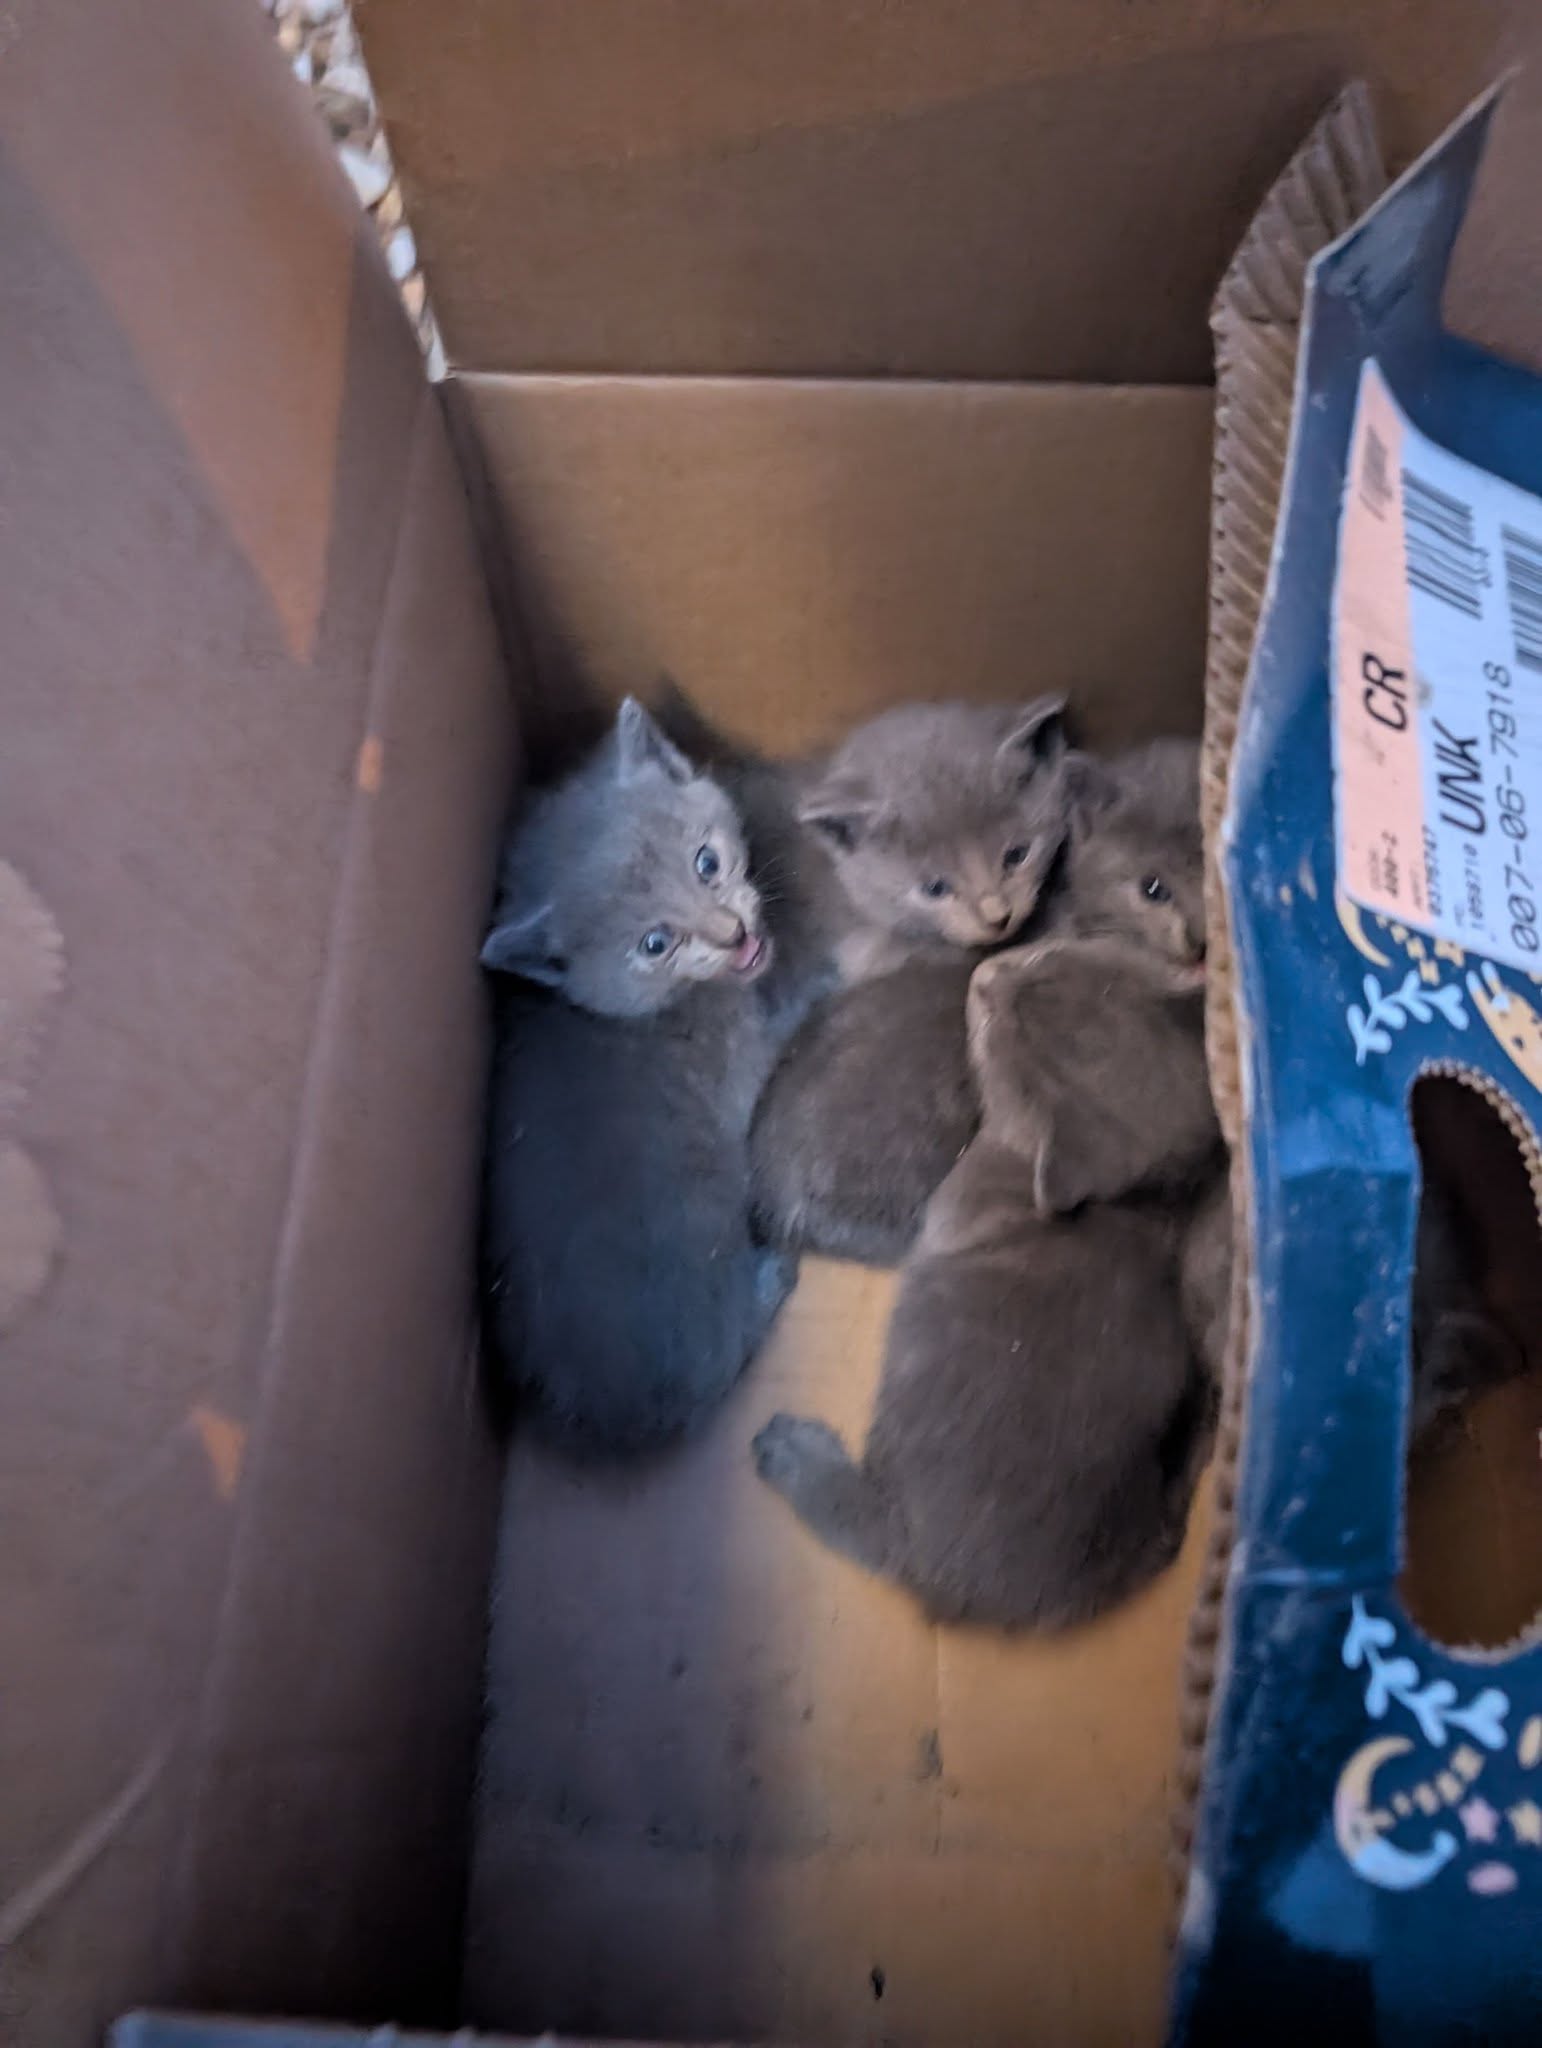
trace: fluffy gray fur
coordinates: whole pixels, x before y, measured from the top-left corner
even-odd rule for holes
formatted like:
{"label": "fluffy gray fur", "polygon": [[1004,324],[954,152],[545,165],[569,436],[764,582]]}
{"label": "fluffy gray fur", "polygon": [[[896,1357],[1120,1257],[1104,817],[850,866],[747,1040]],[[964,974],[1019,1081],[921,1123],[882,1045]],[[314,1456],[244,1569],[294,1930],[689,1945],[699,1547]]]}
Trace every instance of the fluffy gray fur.
{"label": "fluffy gray fur", "polygon": [[754,1204],[768,1235],[789,1245],[884,1266],[899,1262],[914,1239],[926,1202],[968,1145],[980,1115],[966,1052],[965,999],[975,956],[918,960],[831,997],[813,1012],[786,1050],[757,1109],[751,1140]]}
{"label": "fluffy gray fur", "polygon": [[820,852],[797,863],[812,894],[824,863],[845,906],[818,905],[846,983],[811,1015],[787,1052],[759,1108],[752,1144],[758,1209],[768,1230],[783,1243],[883,1265],[895,1263],[913,1240],[925,1202],[971,1138],[979,1117],[966,1054],[963,1006],[969,969],[984,948],[1012,938],[1033,913],[1066,834],[1060,699],[1047,697],[1025,706],[920,705],[893,710],[857,729],[811,779],[800,812]]}
{"label": "fluffy gray fur", "polygon": [[771,1058],[771,1036],[755,993],[700,987],[650,1018],[621,1020],[578,1011],[558,997],[511,981],[500,992],[484,1225],[486,1326],[493,1362],[545,1432],[574,1454],[612,1457],[647,1451],[685,1436],[704,1422],[752,1358],[795,1278],[796,1262],[755,1242],[749,1221],[747,1131],[755,1094]]}
{"label": "fluffy gray fur", "polygon": [[1111,936],[1160,953],[1170,961],[1197,967],[1205,958],[1203,851],[1198,804],[1198,748],[1191,740],[1168,738],[1150,742],[1105,763],[1080,752],[1069,757],[1063,771],[1069,826],[1061,884],[1048,894],[1037,935]]}
{"label": "fluffy gray fur", "polygon": [[853,919],[841,949],[844,980],[883,972],[928,949],[989,947],[1010,939],[1030,917],[1065,836],[1065,815],[1058,770],[1064,751],[1061,698],[1045,697],[1023,706],[915,705],[890,710],[856,729],[809,780],[800,815],[824,845]]}
{"label": "fluffy gray fur", "polygon": [[1066,769],[1073,818],[1061,886],[1047,906],[1046,937],[982,961],[970,985],[970,1004],[986,1121],[1034,1165],[1036,1206],[1046,1213],[1115,1198],[1140,1186],[1192,1186],[1215,1159],[1220,1139],[1202,1054],[1205,926],[1196,747],[1189,741],[1164,739],[1107,765],[1076,755]]}
{"label": "fluffy gray fur", "polygon": [[[747,937],[771,943],[753,876],[754,852],[720,783],[696,772],[635,705],[597,757],[535,806],[511,853],[497,926],[484,956],[500,973],[483,1231],[485,1323],[491,1365],[546,1432],[575,1454],[614,1457],[644,1452],[685,1436],[708,1417],[757,1349],[795,1277],[794,1261],[757,1243],[750,1226],[747,1139],[752,1108],[775,1055],[780,1017],[795,1016],[802,998],[788,977],[817,978],[820,962],[805,944],[763,973],[742,963]],[[760,822],[787,836],[797,828],[774,780],[757,791]],[[681,936],[657,969],[635,959],[641,937],[661,923]],[[719,875],[701,877],[696,856],[709,843],[719,852]],[[688,932],[712,952],[686,953]]]}
{"label": "fluffy gray fur", "polygon": [[733,800],[719,782],[696,768],[634,699],[627,699],[606,739],[585,763],[553,789],[535,794],[510,841],[502,868],[499,905],[482,957],[486,967],[556,988],[576,1007],[606,1016],[637,1017],[654,1014],[677,1000],[688,986],[716,980],[752,981],[769,965],[758,890],[749,876],[749,850]]}
{"label": "fluffy gray fur", "polygon": [[1187,1213],[1170,1199],[1142,1195],[1053,1218],[1033,1211],[1031,1167],[983,1134],[936,1194],[904,1275],[889,1333],[878,1403],[860,1464],[823,1422],[779,1414],[755,1439],[756,1466],[823,1542],[912,1590],[934,1620],[1053,1630],[1091,1618],[1157,1575],[1180,1546],[1212,1396],[1183,1314],[1178,1275]]}
{"label": "fluffy gray fur", "polygon": [[836,954],[856,922],[854,909],[836,877],[827,840],[804,824],[800,814],[808,786],[819,776],[820,768],[768,758],[713,723],[677,684],[666,678],[659,687],[655,705],[660,725],[691,759],[703,765],[731,798],[742,821],[751,851],[751,877],[760,893],[764,919],[775,935],[777,970],[764,985],[774,1025],[780,1035],[791,1033],[817,998],[832,991],[839,979]]}
{"label": "fluffy gray fur", "polygon": [[[1046,1163],[1041,1205],[1069,1209],[1081,1200],[1121,1193],[1134,1184],[1126,1163],[1131,1146],[1145,1148],[1179,1178],[1190,1174],[1218,1139],[1205,1075],[1192,1059],[1192,1037],[1201,1026],[1204,937],[1196,749],[1191,742],[1163,740],[1104,766],[1078,754],[1067,759],[1053,778],[1071,833],[1042,922],[1054,943],[1074,933],[1105,940],[1113,951],[1087,952],[1054,976],[1019,975],[1016,947],[991,954],[928,952],[886,975],[830,997],[813,1011],[778,1065],[756,1114],[751,1143],[756,1206],[769,1235],[790,1246],[882,1265],[896,1264],[913,1243],[926,1202],[974,1134],[980,1112],[966,1044],[964,997],[971,970],[983,989],[999,973],[1015,992],[1019,1013],[1000,1003],[1000,1029],[1015,1028],[1024,1043],[1010,1070],[1026,1076],[1039,1060],[1033,1087],[997,1109],[1002,1116],[1037,1119]],[[1144,1011],[1135,1041],[1101,997],[1098,977],[1146,959],[1173,999]]]}
{"label": "fluffy gray fur", "polygon": [[819,999],[833,991],[839,980],[837,954],[845,924],[844,905],[838,903],[827,861],[798,817],[799,783],[797,773],[779,762],[748,756],[718,773],[741,815],[750,852],[750,876],[760,894],[763,924],[775,947],[775,964],[761,985],[761,995],[778,1044],[785,1044]]}
{"label": "fluffy gray fur", "polygon": [[1144,948],[1107,934],[1095,938],[1055,937],[993,957],[976,969],[969,988],[971,1042],[986,1126],[1032,1167],[1034,1207],[1044,1213],[1069,1212],[1087,1202],[1112,1200],[1140,1186],[1193,1187],[1215,1159],[1220,1141],[1203,1055],[1203,1000],[1196,963],[1159,952],[1160,933]]}
{"label": "fluffy gray fur", "polygon": [[[1184,1253],[1218,1142],[1205,1079],[1202,1019],[1194,991],[1203,942],[1173,908],[1199,896],[1197,830],[1181,870],[1175,848],[1161,876],[1166,895],[1148,892],[1155,827],[1195,801],[1192,781],[1162,771],[1140,781],[1146,829],[1135,829],[1133,784],[1098,814],[1121,819],[1123,862],[1101,856],[1084,871],[1098,882],[1089,938],[1063,931],[1043,944],[996,956],[970,983],[969,1043],[983,1106],[982,1130],[931,1200],[895,1306],[873,1426],[859,1464],[822,1422],[778,1415],[756,1439],[757,1467],[823,1541],[911,1589],[934,1619],[1053,1630],[1089,1619],[1155,1576],[1177,1552],[1214,1409],[1213,1380],[1200,1351],[1216,1320],[1198,1258],[1185,1291]],[[1045,1213],[1045,1201],[1079,1203],[1073,1214]]]}

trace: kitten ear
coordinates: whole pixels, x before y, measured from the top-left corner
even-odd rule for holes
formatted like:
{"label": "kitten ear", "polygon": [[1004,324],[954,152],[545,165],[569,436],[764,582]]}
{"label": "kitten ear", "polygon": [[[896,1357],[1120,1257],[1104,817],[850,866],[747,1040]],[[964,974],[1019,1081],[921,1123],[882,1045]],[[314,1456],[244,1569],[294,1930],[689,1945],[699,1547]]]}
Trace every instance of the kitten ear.
{"label": "kitten ear", "polygon": [[512,913],[496,921],[480,953],[481,966],[491,971],[506,973],[551,986],[561,985],[567,964],[556,949],[552,924],[552,904],[544,903],[533,910]]}
{"label": "kitten ear", "polygon": [[1041,1216],[1066,1215],[1091,1202],[1107,1202],[1128,1194],[1141,1177],[1139,1147],[1132,1149],[1126,1131],[1103,1114],[1100,1103],[1060,1104],[1044,1115],[1033,1163],[1034,1205]]}
{"label": "kitten ear", "polygon": [[1067,750],[1067,738],[1064,728],[1065,698],[1059,695],[1050,695],[1035,700],[1024,708],[998,749],[997,760],[1008,781],[1015,784],[1025,782],[1039,770],[1060,759]]}
{"label": "kitten ear", "polygon": [[797,810],[799,820],[843,850],[851,851],[872,827],[883,809],[866,785],[836,774],[819,784],[802,799]]}
{"label": "kitten ear", "polygon": [[1073,827],[1083,832],[1101,815],[1113,807],[1119,793],[1116,779],[1107,767],[1091,755],[1080,752],[1067,753],[1062,769],[1062,783]]}
{"label": "kitten ear", "polygon": [[615,728],[619,780],[631,781],[647,766],[661,770],[675,782],[683,784],[693,779],[695,771],[687,758],[665,734],[656,721],[638,700],[628,695],[618,710]]}

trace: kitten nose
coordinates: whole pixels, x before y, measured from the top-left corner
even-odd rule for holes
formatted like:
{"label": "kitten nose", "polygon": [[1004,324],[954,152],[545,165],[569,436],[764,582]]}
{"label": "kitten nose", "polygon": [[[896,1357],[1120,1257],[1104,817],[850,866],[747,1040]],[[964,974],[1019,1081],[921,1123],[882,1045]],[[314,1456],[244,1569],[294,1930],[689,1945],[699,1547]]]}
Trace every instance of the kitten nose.
{"label": "kitten nose", "polygon": [[982,898],[977,909],[981,922],[989,930],[996,932],[1004,931],[1010,921],[1010,909],[998,894]]}
{"label": "kitten nose", "polygon": [[748,936],[747,927],[741,919],[734,919],[732,931],[726,942],[727,947],[731,950],[743,945]]}

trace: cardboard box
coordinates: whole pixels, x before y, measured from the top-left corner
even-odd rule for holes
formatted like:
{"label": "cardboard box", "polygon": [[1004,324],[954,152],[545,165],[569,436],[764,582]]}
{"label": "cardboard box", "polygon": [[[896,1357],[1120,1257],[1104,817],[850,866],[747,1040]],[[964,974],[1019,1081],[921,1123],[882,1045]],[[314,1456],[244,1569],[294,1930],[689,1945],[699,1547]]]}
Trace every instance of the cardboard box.
{"label": "cardboard box", "polygon": [[[813,1261],[767,1355],[704,1442],[655,1475],[581,1479],[516,1446],[504,1489],[477,1398],[471,1271],[486,1020],[475,955],[522,746],[575,703],[672,673],[713,715],[767,745],[803,745],[896,698],[1070,688],[1099,742],[1199,724],[1204,667],[1212,412],[1205,308],[1251,213],[1334,90],[1364,72],[1404,158],[1494,74],[1531,9],[1400,0],[1018,4],[883,0],[370,2],[360,16],[456,377],[430,393],[376,253],[254,6],[57,0],[11,11],[0,40],[0,538],[0,910],[29,1025],[26,1057],[0,1068],[0,1290],[0,2020],[21,2048],[75,2048],[136,2003],[681,2039],[1130,2044],[1161,2033],[1171,1907],[1167,1820],[1180,1751],[1178,1676],[1204,1535],[1148,1597],[1076,1639],[1013,1645],[924,1629],[906,1603],[817,1551],[755,1483],[746,1450],[758,1418],[789,1395],[857,1431],[877,1367],[888,1283]],[[1514,340],[1529,119],[1517,98],[1462,285],[1471,321]],[[473,1813],[490,1574],[498,1719]]]}
{"label": "cardboard box", "polygon": [[[1257,221],[1220,295],[1222,429],[1218,439],[1218,564],[1273,530],[1267,579],[1254,582],[1246,690],[1212,664],[1211,705],[1237,708],[1220,842],[1234,956],[1235,1043],[1212,1048],[1252,1224],[1237,1288],[1225,1507],[1215,1533],[1229,1563],[1224,1598],[1200,1602],[1194,1640],[1215,1680],[1177,1977],[1176,2042],[1297,2042],[1331,2008],[1345,2040],[1531,2042],[1542,2022],[1535,1963],[1537,1855],[1542,1839],[1542,1469],[1538,1462],[1542,1081],[1534,991],[1542,979],[1531,818],[1542,791],[1542,379],[1446,331],[1441,303],[1482,171],[1493,125],[1526,105],[1490,94],[1345,231],[1329,236],[1313,199],[1370,160],[1362,108],[1346,103]],[[1530,1372],[1482,1379],[1457,1428],[1416,1434],[1409,1420],[1409,1344],[1435,1356],[1412,1275],[1430,1199],[1471,1235],[1486,1305],[1507,1327],[1506,1363]],[[1280,450],[1280,465],[1242,462],[1248,443]],[[1238,619],[1248,610],[1247,578],[1234,578]],[[1542,357],[1534,305],[1527,346]]]}

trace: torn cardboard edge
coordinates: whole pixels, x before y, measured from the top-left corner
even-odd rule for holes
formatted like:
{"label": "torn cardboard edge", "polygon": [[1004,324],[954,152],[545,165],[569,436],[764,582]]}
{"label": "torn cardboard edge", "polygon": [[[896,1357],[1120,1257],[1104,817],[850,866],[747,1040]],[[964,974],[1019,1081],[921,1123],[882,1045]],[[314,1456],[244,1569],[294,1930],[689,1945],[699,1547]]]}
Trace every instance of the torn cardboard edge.
{"label": "torn cardboard edge", "polygon": [[1216,359],[1216,410],[1205,722],[1201,756],[1201,805],[1205,844],[1208,975],[1207,1052],[1217,1110],[1231,1157],[1234,1245],[1229,1324],[1215,1455],[1213,1521],[1190,1622],[1181,1686],[1180,1737],[1173,1816],[1173,1869],[1179,1898],[1187,1880],[1217,1673],[1222,1661],[1223,1611],[1235,1535],[1236,1495],[1246,1408],[1251,1292],[1248,1232],[1251,1209],[1244,1135],[1243,1075],[1232,922],[1220,852],[1239,717],[1270,572],[1290,441],[1298,349],[1308,267],[1315,256],[1349,229],[1387,187],[1367,86],[1356,81],[1333,102],[1284,171],[1250,228],[1217,293],[1211,319]]}

